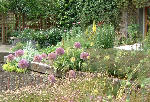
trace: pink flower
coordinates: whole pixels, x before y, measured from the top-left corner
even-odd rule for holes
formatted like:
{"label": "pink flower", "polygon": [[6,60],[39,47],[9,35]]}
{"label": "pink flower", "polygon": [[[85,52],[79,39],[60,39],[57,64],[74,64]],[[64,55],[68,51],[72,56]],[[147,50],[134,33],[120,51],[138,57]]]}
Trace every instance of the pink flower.
{"label": "pink flower", "polygon": [[97,99],[99,102],[102,102],[103,98],[102,96],[98,96]]}
{"label": "pink flower", "polygon": [[76,22],[79,24],[80,24],[80,22]]}
{"label": "pink flower", "polygon": [[74,70],[70,70],[69,73],[69,78],[75,78],[76,75]]}
{"label": "pink flower", "polygon": [[80,42],[75,42],[74,44],[75,48],[81,48],[81,46]]}
{"label": "pink flower", "polygon": [[29,65],[27,61],[28,60],[23,59],[21,60],[20,60],[18,64],[19,68],[27,68]]}
{"label": "pink flower", "polygon": [[64,49],[60,47],[61,48],[57,48],[56,50],[56,54],[59,55],[63,55],[64,53]]}
{"label": "pink flower", "polygon": [[82,52],[80,55],[80,59],[86,60],[89,55],[87,52]]}
{"label": "pink flower", "polygon": [[11,54],[10,53],[7,57],[7,60],[10,61],[14,60],[15,56]]}
{"label": "pink flower", "polygon": [[57,58],[57,54],[53,52],[49,54],[48,55],[48,59],[51,60],[55,60]]}
{"label": "pink flower", "polygon": [[47,54],[44,53],[41,55],[43,59],[46,59],[47,58]]}
{"label": "pink flower", "polygon": [[49,74],[48,79],[51,83],[54,83],[56,80],[54,76],[55,75],[50,75]]}
{"label": "pink flower", "polygon": [[77,23],[72,23],[74,25]]}
{"label": "pink flower", "polygon": [[42,56],[41,55],[38,55],[34,56],[34,57],[33,61],[36,62],[41,62],[42,58]]}
{"label": "pink flower", "polygon": [[15,52],[15,56],[18,57],[22,56],[24,53],[24,51],[20,49],[21,50],[19,50]]}
{"label": "pink flower", "polygon": [[64,32],[67,32],[67,30],[64,30]]}

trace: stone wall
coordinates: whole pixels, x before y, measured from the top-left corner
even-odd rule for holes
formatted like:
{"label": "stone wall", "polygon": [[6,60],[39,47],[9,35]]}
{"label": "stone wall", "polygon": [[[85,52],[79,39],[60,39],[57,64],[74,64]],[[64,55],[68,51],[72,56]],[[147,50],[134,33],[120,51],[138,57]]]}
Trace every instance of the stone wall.
{"label": "stone wall", "polygon": [[9,72],[5,72],[1,70],[0,73],[0,92],[3,91],[10,90],[14,90],[18,88],[20,88],[31,85],[34,86],[39,85],[37,84],[43,83],[48,84],[48,80],[47,75],[43,74],[41,74],[33,72],[23,73],[25,74],[21,73]]}

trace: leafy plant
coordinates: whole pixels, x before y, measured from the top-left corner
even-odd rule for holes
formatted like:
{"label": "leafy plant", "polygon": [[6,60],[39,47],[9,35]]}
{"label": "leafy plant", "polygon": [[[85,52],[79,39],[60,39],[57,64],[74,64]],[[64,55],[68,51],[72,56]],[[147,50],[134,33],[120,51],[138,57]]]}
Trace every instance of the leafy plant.
{"label": "leafy plant", "polygon": [[24,43],[19,42],[15,45],[17,46],[12,47],[11,51],[14,52],[20,49],[23,49],[26,44]]}
{"label": "leafy plant", "polygon": [[55,28],[51,28],[50,30],[42,31],[37,31],[29,29],[25,29],[25,30],[21,32],[22,33],[18,35],[18,39],[19,38],[24,42],[28,41],[32,41],[34,44],[37,43],[41,46],[39,47],[49,46],[56,45],[58,41],[59,42],[60,42],[62,38],[61,31],[59,29]]}
{"label": "leafy plant", "polygon": [[114,45],[115,38],[115,34],[114,27],[110,25],[103,25],[103,26],[98,28],[96,32],[97,36],[96,34],[96,39],[95,44],[96,48],[106,48],[104,49],[108,48],[112,48]]}
{"label": "leafy plant", "polygon": [[141,37],[139,33],[140,33],[139,30],[139,26],[136,24],[132,24],[128,26],[128,36],[127,40],[129,40],[126,42],[130,43],[134,43],[137,42],[140,37]]}
{"label": "leafy plant", "polygon": [[16,62],[12,62],[14,63],[7,63],[2,66],[3,68],[3,70],[10,72],[24,73],[26,72],[26,69],[18,68],[18,66]]}

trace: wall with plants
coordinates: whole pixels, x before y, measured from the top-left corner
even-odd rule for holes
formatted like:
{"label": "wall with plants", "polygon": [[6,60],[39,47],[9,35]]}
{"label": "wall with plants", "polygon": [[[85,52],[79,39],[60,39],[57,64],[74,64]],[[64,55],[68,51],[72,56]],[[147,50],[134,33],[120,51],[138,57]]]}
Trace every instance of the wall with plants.
{"label": "wall with plants", "polygon": [[3,0],[2,2],[1,0],[0,11],[2,12],[11,11],[15,13],[25,13],[28,18],[33,19],[41,17],[44,18],[48,17],[50,15],[55,15],[57,26],[62,27],[68,28],[72,27],[72,23],[79,22],[81,22],[82,26],[84,27],[90,24],[92,24],[92,23],[94,19],[97,23],[98,22],[102,21],[106,23],[111,23],[116,26],[118,26],[120,19],[120,15],[123,11],[127,11],[129,12],[135,10],[134,8],[138,8],[150,5],[149,0],[54,0],[34,0],[30,1],[24,0]]}

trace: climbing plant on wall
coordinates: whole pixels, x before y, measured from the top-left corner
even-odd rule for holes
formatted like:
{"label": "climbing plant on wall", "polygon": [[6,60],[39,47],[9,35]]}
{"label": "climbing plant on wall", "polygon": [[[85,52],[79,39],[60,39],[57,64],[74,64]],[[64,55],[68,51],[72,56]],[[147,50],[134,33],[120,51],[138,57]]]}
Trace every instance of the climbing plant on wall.
{"label": "climbing plant on wall", "polygon": [[7,12],[8,8],[8,2],[5,0],[0,0],[0,13],[4,13]]}
{"label": "climbing plant on wall", "polygon": [[[9,10],[15,13],[25,13],[27,17],[31,19],[35,19],[40,17],[45,18],[49,16],[50,15],[55,15],[56,18],[56,22],[58,26],[68,28],[72,27],[72,23],[79,22],[81,22],[82,26],[86,26],[92,23],[94,19],[97,22],[102,21],[106,23],[110,23],[116,26],[118,25],[120,20],[120,16],[123,11],[133,11],[134,8],[135,9],[136,6],[138,8],[150,5],[150,1],[148,0],[0,0],[0,12],[5,12]],[[133,9],[131,9],[132,8],[133,6]]]}

